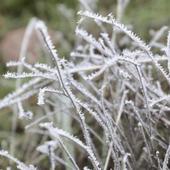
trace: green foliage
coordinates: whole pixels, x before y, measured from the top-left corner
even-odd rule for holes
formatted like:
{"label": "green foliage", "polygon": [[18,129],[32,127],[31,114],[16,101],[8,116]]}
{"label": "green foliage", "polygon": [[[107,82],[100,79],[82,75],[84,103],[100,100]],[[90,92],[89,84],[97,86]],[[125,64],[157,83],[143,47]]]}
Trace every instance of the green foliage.
{"label": "green foliage", "polygon": [[124,17],[124,22],[132,24],[136,32],[137,32],[143,37],[145,37],[145,39],[149,39],[149,32],[148,30],[152,28],[159,29],[162,25],[166,25],[169,26],[170,20],[169,16],[168,11],[170,11],[170,1],[168,0],[131,0],[127,9],[126,14]]}

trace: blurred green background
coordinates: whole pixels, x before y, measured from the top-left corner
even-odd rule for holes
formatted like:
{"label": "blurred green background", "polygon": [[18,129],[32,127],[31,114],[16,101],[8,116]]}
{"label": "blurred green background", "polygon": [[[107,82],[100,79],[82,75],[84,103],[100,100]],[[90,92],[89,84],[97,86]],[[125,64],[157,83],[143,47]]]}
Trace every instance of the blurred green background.
{"label": "blurred green background", "polygon": [[[77,0],[17,0],[1,0],[0,9],[0,42],[12,31],[21,28],[25,27],[29,21],[33,17],[37,17],[43,19],[47,23],[48,27],[53,30],[62,32],[63,35],[69,44],[73,43],[74,35],[74,30],[76,22],[76,13],[79,8],[79,1]],[[130,1],[123,19],[123,22],[129,24],[133,25],[134,31],[145,39],[149,39],[149,29],[153,28],[158,29],[163,25],[169,26],[170,20],[169,12],[170,10],[170,0],[130,0]],[[97,0],[97,11],[106,14],[112,12],[114,15],[116,12],[116,6],[117,0]],[[65,8],[63,11],[63,3]],[[1,52],[0,56],[2,56]]]}
{"label": "blurred green background", "polygon": [[[26,26],[29,21],[31,17],[37,17],[43,19],[51,29],[61,31],[68,40],[73,40],[72,37],[74,32],[74,28],[76,23],[76,13],[79,8],[79,1],[77,0],[17,0],[1,0],[0,9],[0,41],[2,41],[5,36],[11,31]],[[124,17],[123,22],[133,25],[135,32],[140,35],[146,39],[150,38],[149,37],[149,29],[152,28],[158,29],[163,25],[169,25],[170,21],[169,11],[170,11],[170,0],[131,0],[128,6]],[[97,11],[101,12],[106,14],[112,12],[114,15],[116,11],[116,6],[117,0],[97,0]],[[68,10],[68,14],[72,15],[73,20],[66,18],[67,14],[62,14],[66,12],[62,8],[61,4],[64,4],[65,8]]]}

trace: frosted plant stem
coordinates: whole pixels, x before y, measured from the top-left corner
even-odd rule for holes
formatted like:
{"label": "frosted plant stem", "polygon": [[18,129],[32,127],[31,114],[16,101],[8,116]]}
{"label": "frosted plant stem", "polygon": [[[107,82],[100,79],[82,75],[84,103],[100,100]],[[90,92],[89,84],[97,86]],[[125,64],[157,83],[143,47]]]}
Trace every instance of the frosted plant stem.
{"label": "frosted plant stem", "polygon": [[105,162],[104,169],[105,170],[107,170],[107,166],[108,167],[111,154],[113,145],[113,140],[110,144],[109,148]]}
{"label": "frosted plant stem", "polygon": [[145,86],[144,83],[142,74],[138,65],[136,65],[136,67],[139,77],[143,91],[144,96],[145,100],[145,106],[147,110],[147,116],[149,127],[149,132],[151,138],[152,135],[151,120],[151,114],[149,105],[148,100],[147,91]]}
{"label": "frosted plant stem", "polygon": [[[70,115],[69,114],[69,113],[62,114],[62,113],[63,112],[59,113],[61,118],[61,127],[62,129],[67,131],[72,134],[73,133],[72,130],[72,126],[71,122],[72,124],[72,119]],[[75,155],[75,149],[76,149],[73,144],[68,143],[70,142],[65,141],[65,144],[68,149],[73,157],[74,159]],[[71,168],[67,167],[65,168],[68,170]],[[73,168],[70,164],[68,165]],[[65,160],[67,160],[66,158]]]}
{"label": "frosted plant stem", "polygon": [[36,168],[32,165],[28,165],[30,166],[25,165],[25,164],[14,157],[10,155],[7,151],[3,150],[0,150],[0,156],[3,156],[16,163],[17,164],[17,168],[21,170],[36,170]]}
{"label": "frosted plant stem", "polygon": [[[116,132],[116,130],[121,117],[123,111],[124,103],[126,96],[128,91],[124,91],[121,102],[120,107],[118,113],[118,115],[116,119],[116,125],[114,131],[115,134]],[[110,144],[108,152],[105,163],[104,168],[104,170],[108,170],[107,169],[109,162],[112,150],[113,144],[113,140]]]}
{"label": "frosted plant stem", "polygon": [[74,166],[76,170],[80,170],[78,166],[75,161],[71,155],[62,141],[58,135],[57,139],[59,142],[61,146],[67,155],[70,160]]}
{"label": "frosted plant stem", "polygon": [[[28,46],[30,37],[36,22],[36,20],[34,17],[29,23],[26,29],[22,43],[21,49],[20,52],[19,58],[20,62],[21,60],[26,58],[26,53]],[[14,105],[13,108],[13,110],[14,112],[12,120],[12,132],[11,139],[12,137],[11,141],[10,152],[13,156],[14,154],[15,137],[16,124],[17,118],[17,109]],[[20,79],[17,79],[16,84],[16,89],[18,89],[20,87],[21,81]],[[23,69],[22,65],[19,65],[17,69],[17,73],[21,73]]]}
{"label": "frosted plant stem", "polygon": [[150,162],[152,166],[152,158],[150,150],[149,145],[147,141],[145,133],[141,123],[138,123],[138,125],[141,131],[142,135],[144,139],[145,144],[147,149],[148,157],[150,161]]}
{"label": "frosted plant stem", "polygon": [[[29,23],[26,29],[22,43],[22,44],[19,57],[19,61],[22,61],[23,59],[23,62],[26,58],[26,54],[28,47],[30,39],[32,33],[34,28],[37,21],[34,17]],[[20,65],[17,70],[17,73],[21,73],[23,70],[23,69],[22,65]],[[18,79],[16,85],[16,87],[19,87],[21,82],[20,83],[20,79]]]}
{"label": "frosted plant stem", "polygon": [[118,113],[115,124],[116,126],[114,132],[115,134],[116,132],[116,130],[118,125],[120,121],[121,116],[123,111],[124,106],[126,97],[128,92],[129,91],[125,90],[122,97],[119,110]]}
{"label": "frosted plant stem", "polygon": [[170,160],[170,144],[168,147],[164,158],[162,170],[168,170],[169,169],[167,165],[168,163],[169,158]]}
{"label": "frosted plant stem", "polygon": [[[12,108],[13,112],[12,121],[12,128],[11,135],[10,139],[11,137],[10,142],[10,153],[13,157],[15,153],[15,146],[16,142],[15,137],[16,137],[16,133],[15,130],[16,132],[17,120],[17,115],[18,117],[17,113],[16,109],[17,109],[14,105]],[[11,161],[10,163],[12,163]]]}

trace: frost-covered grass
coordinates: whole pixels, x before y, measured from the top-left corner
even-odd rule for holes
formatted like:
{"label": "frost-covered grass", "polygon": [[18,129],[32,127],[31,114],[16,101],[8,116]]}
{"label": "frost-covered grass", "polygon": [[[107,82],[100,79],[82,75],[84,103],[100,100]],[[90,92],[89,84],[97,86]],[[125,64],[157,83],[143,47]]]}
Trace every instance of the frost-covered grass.
{"label": "frost-covered grass", "polygon": [[[18,169],[25,170],[42,169],[46,167],[52,170],[57,169],[86,169],[106,170],[111,168],[116,170],[137,169],[153,169],[168,170],[170,155],[169,136],[170,118],[168,114],[170,110],[169,98],[170,72],[170,34],[167,27],[163,27],[159,30],[153,33],[153,37],[148,44],[147,44],[135,34],[126,26],[120,23],[123,13],[128,1],[123,1],[119,0],[118,7],[117,20],[111,14],[104,16],[94,13],[88,4],[83,4],[87,10],[78,12],[80,19],[75,30],[77,38],[75,47],[70,53],[67,61],[63,57],[59,56],[49,36],[47,28],[43,21],[36,19],[31,20],[26,31],[22,45],[20,57],[19,61],[12,61],[6,64],[9,67],[17,67],[17,72],[7,72],[4,76],[5,78],[16,79],[16,90],[12,93],[3,98],[0,102],[0,108],[11,107],[14,113],[14,127],[16,120],[16,116],[20,119],[29,122],[25,127],[25,139],[21,147],[23,156],[21,161],[15,158],[15,145],[13,141],[15,137],[15,126],[13,129],[9,153],[2,148],[0,151],[1,156],[10,159],[9,168],[14,166],[12,162],[16,163]],[[42,63],[28,64],[26,55],[29,38],[33,30],[36,30],[48,58],[47,63]],[[90,24],[94,25],[99,33],[94,35],[87,31]],[[29,106],[29,99],[35,96],[37,97],[37,106],[33,107]],[[163,35],[167,35],[167,42],[159,41]]]}

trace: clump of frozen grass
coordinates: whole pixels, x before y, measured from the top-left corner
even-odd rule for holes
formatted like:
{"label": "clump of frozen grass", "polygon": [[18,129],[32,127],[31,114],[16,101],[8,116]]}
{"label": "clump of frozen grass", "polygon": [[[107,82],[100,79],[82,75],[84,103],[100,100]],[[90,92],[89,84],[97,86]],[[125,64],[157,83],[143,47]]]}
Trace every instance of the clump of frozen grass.
{"label": "clump of frozen grass", "polygon": [[[104,17],[98,14],[91,12],[92,10],[78,12],[81,18],[75,31],[77,36],[80,37],[78,46],[71,52],[69,60],[63,60],[58,54],[51,40],[46,26],[43,21],[34,20],[34,26],[41,40],[51,59],[51,62],[45,64],[41,63],[30,64],[26,62],[25,58],[18,61],[12,61],[7,64],[8,67],[15,67],[20,68],[18,72],[9,72],[4,75],[5,78],[22,79],[27,79],[28,81],[17,87],[16,91],[6,96],[0,103],[0,108],[16,105],[19,118],[26,118],[32,119],[32,122],[26,126],[26,132],[43,136],[42,142],[37,143],[37,150],[49,158],[49,164],[52,170],[63,167],[70,169],[102,169],[106,170],[111,168],[116,170],[123,169],[168,169],[169,153],[169,140],[168,138],[170,122],[168,115],[170,110],[169,95],[169,91],[165,87],[169,87],[170,80],[169,71],[169,62],[170,36],[168,33],[167,44],[165,45],[158,41],[168,28],[164,27],[154,34],[154,37],[148,45],[124,25],[119,22],[122,15],[124,6],[119,6],[118,11],[120,12],[118,21],[110,15]],[[40,110],[25,111],[23,105],[31,96],[37,96],[37,103],[45,113],[37,118],[33,118],[36,114],[40,115]],[[96,28],[100,29],[100,35],[95,36],[83,29],[83,22],[86,20],[96,23]],[[5,152],[1,151],[0,155],[13,160],[18,164],[20,169],[27,168],[35,168],[31,165],[27,166]],[[106,23],[113,29],[113,36],[107,29]],[[37,161],[36,164],[41,165],[41,161]],[[124,2],[120,0],[119,5]],[[79,160],[81,156],[83,160]]]}

